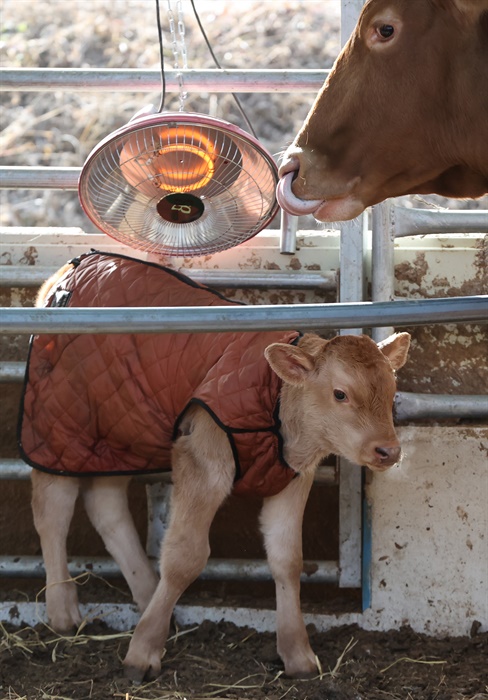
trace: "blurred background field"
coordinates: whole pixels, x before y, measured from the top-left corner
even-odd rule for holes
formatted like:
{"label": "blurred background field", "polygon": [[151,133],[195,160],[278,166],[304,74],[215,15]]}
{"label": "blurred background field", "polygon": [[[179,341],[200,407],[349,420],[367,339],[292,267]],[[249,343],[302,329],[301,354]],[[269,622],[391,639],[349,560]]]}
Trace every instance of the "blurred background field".
{"label": "blurred background field", "polygon": [[[103,68],[160,69],[155,2],[150,0],[36,0],[1,0],[0,62],[2,67]],[[241,0],[234,2],[219,0],[196,0],[195,5],[217,58],[224,68],[254,69],[329,68],[339,50],[339,0]],[[0,151],[2,165],[81,166],[91,149],[105,136],[128,121],[140,108],[149,103],[159,104],[160,93],[59,92],[2,93]],[[33,190],[21,192],[3,190],[1,194],[0,224],[18,226],[81,226],[89,231],[94,229],[79,207],[76,193]],[[292,139],[307,113],[314,94],[246,93],[238,95],[261,141],[276,158]],[[230,121],[243,128],[247,128],[230,94],[190,94],[184,106],[187,111],[198,111]],[[216,68],[196,22],[190,1],[182,0],[188,68]],[[173,69],[173,59],[167,1],[160,1],[166,69]],[[168,93],[164,109],[179,110],[178,93]],[[174,0],[171,4],[175,17],[178,3]]]}

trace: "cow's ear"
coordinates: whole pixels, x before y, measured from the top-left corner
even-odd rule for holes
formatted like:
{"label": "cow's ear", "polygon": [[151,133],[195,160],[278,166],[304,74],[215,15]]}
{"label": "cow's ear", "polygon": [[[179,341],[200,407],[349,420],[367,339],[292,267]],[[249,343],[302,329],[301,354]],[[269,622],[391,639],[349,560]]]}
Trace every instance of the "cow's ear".
{"label": "cow's ear", "polygon": [[473,18],[477,18],[481,13],[486,11],[487,7],[486,0],[483,3],[483,0],[454,0],[454,3],[459,10],[463,13],[469,17]]}
{"label": "cow's ear", "polygon": [[275,343],[265,348],[265,356],[269,364],[276,374],[285,382],[295,385],[299,385],[304,383],[315,368],[315,361],[313,356],[296,346],[280,343]]}
{"label": "cow's ear", "polygon": [[405,332],[401,332],[392,335],[383,341],[378,343],[378,347],[389,360],[394,370],[400,369],[406,362],[411,338],[409,333]]}
{"label": "cow's ear", "polygon": [[454,9],[458,11],[459,15],[459,19],[471,23],[475,23],[480,19],[482,14],[488,10],[488,4],[487,0],[448,0],[434,0],[438,4],[451,11]]}

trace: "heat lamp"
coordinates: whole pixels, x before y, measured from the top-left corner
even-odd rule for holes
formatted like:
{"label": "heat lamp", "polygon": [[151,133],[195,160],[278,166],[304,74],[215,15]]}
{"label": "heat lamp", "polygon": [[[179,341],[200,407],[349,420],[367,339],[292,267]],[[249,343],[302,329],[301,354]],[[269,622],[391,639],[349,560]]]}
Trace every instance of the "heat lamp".
{"label": "heat lamp", "polygon": [[269,224],[279,209],[275,194],[278,177],[277,168],[272,157],[256,138],[238,127],[219,119],[202,114],[178,112],[150,113],[145,109],[127,124],[103,139],[89,155],[83,167],[79,182],[79,198],[85,213],[100,230],[128,246],[154,254],[192,256],[211,254],[237,245],[249,239]]}

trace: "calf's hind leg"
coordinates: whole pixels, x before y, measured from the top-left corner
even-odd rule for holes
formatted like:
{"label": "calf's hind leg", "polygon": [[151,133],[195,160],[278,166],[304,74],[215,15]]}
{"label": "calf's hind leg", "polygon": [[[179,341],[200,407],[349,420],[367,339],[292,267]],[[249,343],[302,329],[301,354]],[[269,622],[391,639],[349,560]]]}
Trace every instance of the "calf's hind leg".
{"label": "calf's hind leg", "polygon": [[33,469],[32,474],[32,507],[35,526],[40,538],[43,557],[46,573],[46,603],[48,619],[52,627],[59,632],[68,632],[81,623],[76,586],[68,570],[66,541],[80,487],[80,479],[74,477],[56,476]]}
{"label": "calf's hind leg", "polygon": [[85,480],[82,485],[82,490],[85,507],[90,520],[102,538],[107,549],[117,563],[130,589],[135,602],[141,611],[145,610],[149,601],[157,586],[158,578],[147,557],[135,527],[133,519],[128,506],[127,489],[131,477],[93,477]]}
{"label": "calf's hind leg", "polygon": [[174,485],[170,509],[170,521],[161,550],[160,573],[160,582],[147,608],[135,630],[124,662],[126,675],[137,682],[156,677],[161,670],[161,659],[168,633],[174,605],[190,583],[196,579],[206,565],[210,552],[208,536],[211,523],[217,510],[232,489],[234,464],[227,438],[206,413],[199,409],[194,416],[199,418],[190,426],[186,426],[190,433],[179,438],[173,450],[173,479]]}
{"label": "calf's hind leg", "polygon": [[313,473],[307,474],[302,473],[289,484],[282,492],[264,501],[261,513],[261,530],[264,536],[268,561],[276,586],[277,626],[277,644],[278,652],[284,663],[286,675],[294,677],[305,677],[313,675],[317,672],[315,656],[310,646],[300,607],[300,575],[303,567],[302,546],[302,525],[304,510],[313,480]]}

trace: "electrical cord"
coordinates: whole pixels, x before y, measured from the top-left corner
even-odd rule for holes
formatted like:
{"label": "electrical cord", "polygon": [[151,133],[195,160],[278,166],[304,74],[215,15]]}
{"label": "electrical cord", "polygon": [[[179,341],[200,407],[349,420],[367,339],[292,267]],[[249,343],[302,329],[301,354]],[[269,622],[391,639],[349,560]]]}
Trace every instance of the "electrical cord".
{"label": "electrical cord", "polygon": [[161,81],[161,93],[160,104],[158,110],[159,114],[163,112],[164,108],[166,93],[166,79],[164,65],[163,33],[162,31],[160,11],[159,0],[155,0],[156,4],[157,22],[158,37],[160,53]]}
{"label": "electrical cord", "polygon": [[[223,69],[215,54],[205,31],[195,6],[194,0],[190,0],[195,17],[203,37],[206,43],[210,53],[218,69]],[[235,102],[241,113],[249,129],[255,138],[258,138],[256,133],[239,99],[235,94],[236,93],[231,93]]]}
{"label": "electrical cord", "polygon": [[[164,108],[166,93],[166,81],[164,65],[164,59],[163,36],[160,13],[159,0],[155,0],[156,4],[157,22],[158,37],[160,53],[161,79],[161,97],[158,112],[162,113]],[[214,52],[198,13],[195,6],[194,0],[190,0],[195,17],[200,30],[208,49],[217,68],[222,69],[222,67]],[[231,93],[234,100],[240,112],[250,131],[255,138],[259,138],[258,137],[239,99],[235,93]]]}

